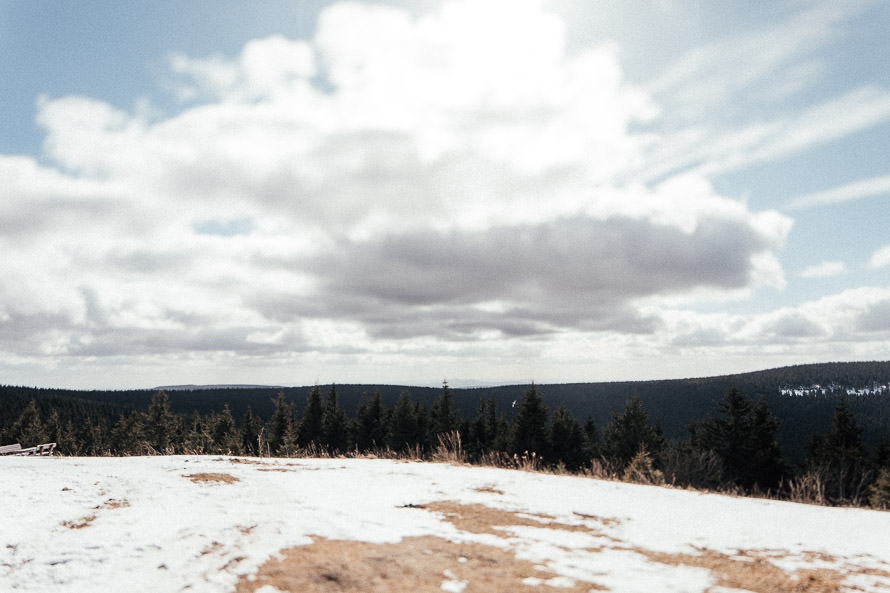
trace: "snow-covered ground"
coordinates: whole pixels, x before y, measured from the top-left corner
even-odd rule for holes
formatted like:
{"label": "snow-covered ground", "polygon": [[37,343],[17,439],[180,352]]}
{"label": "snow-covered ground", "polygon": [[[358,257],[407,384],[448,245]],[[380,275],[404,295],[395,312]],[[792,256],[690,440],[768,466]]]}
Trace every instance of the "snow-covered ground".
{"label": "snow-covered ground", "polygon": [[433,591],[577,591],[738,593],[742,591],[890,591],[890,513],[731,497],[573,477],[443,464],[354,459],[245,459],[181,456],[132,458],[1,458],[0,466],[0,592],[122,592]]}

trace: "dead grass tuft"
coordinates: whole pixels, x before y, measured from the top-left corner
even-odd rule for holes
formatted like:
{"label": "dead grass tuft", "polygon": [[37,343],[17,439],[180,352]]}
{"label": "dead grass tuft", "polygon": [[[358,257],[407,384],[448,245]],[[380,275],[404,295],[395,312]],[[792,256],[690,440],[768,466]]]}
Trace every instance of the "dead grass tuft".
{"label": "dead grass tuft", "polygon": [[[71,529],[82,529],[88,526],[97,519],[97,513],[92,513],[73,521],[65,521],[61,522],[61,526]],[[109,499],[102,504],[95,507],[94,510],[99,511],[103,510],[124,508],[130,506],[129,502],[125,499]]]}
{"label": "dead grass tuft", "polygon": [[463,504],[451,501],[439,501],[418,506],[412,507],[442,514],[445,520],[461,530],[471,533],[483,533],[499,535],[503,535],[503,529],[514,526],[527,526],[568,531],[592,532],[591,528],[581,525],[574,525],[556,522],[554,517],[548,515],[512,512],[494,508],[479,504]]}
{"label": "dead grass tuft", "polygon": [[[702,550],[700,554],[674,554],[655,552],[635,548],[632,550],[651,560],[662,564],[691,566],[708,569],[716,579],[715,586],[750,591],[757,593],[841,593],[851,589],[842,585],[845,577],[855,575],[890,576],[888,572],[849,565],[837,568],[802,569],[789,573],[773,564],[769,559],[785,557],[789,554],[771,550],[764,553],[755,550],[739,551],[741,559],[710,550]],[[834,557],[808,552],[803,559],[808,560],[835,561]]]}
{"label": "dead grass tuft", "polygon": [[[524,591],[544,593],[586,593],[604,588],[594,583],[577,582],[572,586],[556,588],[545,581],[559,576],[529,561],[519,559],[508,550],[475,543],[457,543],[431,536],[402,539],[399,543],[380,544],[315,538],[312,544],[284,550],[261,567],[255,578],[241,577],[234,593],[252,593],[267,586],[289,593],[311,592],[316,593],[439,593],[443,590],[461,590],[465,593],[520,593]],[[524,579],[534,578],[536,585],[524,584]]]}
{"label": "dead grass tuft", "polygon": [[473,491],[480,493],[490,493],[498,495],[503,495],[505,494],[502,490],[498,489],[492,485],[485,485],[473,489]]}
{"label": "dead grass tuft", "polygon": [[229,484],[240,481],[238,478],[229,474],[209,472],[210,473],[200,473],[184,475],[182,476],[189,479],[194,483],[224,483]]}

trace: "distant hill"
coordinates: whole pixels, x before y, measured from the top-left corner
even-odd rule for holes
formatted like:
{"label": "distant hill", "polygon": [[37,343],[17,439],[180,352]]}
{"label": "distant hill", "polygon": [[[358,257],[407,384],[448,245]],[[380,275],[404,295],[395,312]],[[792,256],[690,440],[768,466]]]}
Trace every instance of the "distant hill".
{"label": "distant hill", "polygon": [[[686,427],[713,414],[725,393],[733,386],[755,399],[765,398],[771,410],[781,421],[778,437],[786,458],[795,463],[801,462],[812,435],[829,430],[835,405],[843,398],[856,416],[866,443],[872,445],[881,433],[890,434],[890,361],[807,364],[748,373],[688,379],[536,385],[550,410],[564,404],[582,423],[589,415],[601,430],[609,421],[612,413],[621,411],[627,398],[636,393],[654,420],[660,424],[668,441],[687,437]],[[0,386],[0,425],[11,423],[33,397],[45,413],[55,408],[75,422],[91,417],[103,417],[113,422],[120,414],[135,409],[145,409],[156,390],[100,391],[79,391]],[[256,385],[179,385],[161,387],[169,392],[173,412],[184,414],[219,411],[227,402],[236,418],[243,417],[248,408],[266,420],[272,415],[274,398],[281,392],[301,410],[313,386],[279,387]],[[385,405],[391,408],[402,391],[409,391],[414,401],[430,406],[439,396],[442,388],[368,384],[338,385],[336,389],[339,401],[349,414],[353,414],[362,396],[373,396],[378,390]],[[528,385],[453,388],[454,406],[466,418],[472,418],[481,401],[495,399],[500,410],[510,419],[513,411],[512,402],[521,398]],[[331,386],[322,386],[323,394],[327,393]]]}

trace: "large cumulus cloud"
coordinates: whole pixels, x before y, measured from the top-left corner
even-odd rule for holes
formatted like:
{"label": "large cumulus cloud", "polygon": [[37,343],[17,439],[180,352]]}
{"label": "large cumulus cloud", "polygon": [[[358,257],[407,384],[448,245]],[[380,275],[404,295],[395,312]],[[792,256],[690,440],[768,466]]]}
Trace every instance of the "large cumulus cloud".
{"label": "large cumulus cloud", "polygon": [[[615,46],[603,45],[568,54],[561,22],[534,2],[455,2],[420,18],[390,7],[337,3],[323,14],[316,37],[307,43],[278,36],[252,41],[234,58],[172,55],[169,74],[181,108],[164,116],[121,110],[92,97],[41,97],[36,118],[46,132],[43,163],[24,157],[0,157],[5,186],[0,219],[4,257],[0,349],[15,353],[89,356],[156,354],[219,350],[250,357],[278,351],[377,351],[390,341],[423,338],[455,343],[591,332],[655,335],[671,322],[654,304],[665,298],[714,298],[784,282],[777,258],[791,221],[777,212],[755,212],[736,199],[720,195],[700,173],[663,180],[658,185],[638,183],[653,137],[637,125],[659,118],[659,108],[647,94],[624,80]],[[776,329],[792,336],[814,332],[809,324],[792,320]]]}

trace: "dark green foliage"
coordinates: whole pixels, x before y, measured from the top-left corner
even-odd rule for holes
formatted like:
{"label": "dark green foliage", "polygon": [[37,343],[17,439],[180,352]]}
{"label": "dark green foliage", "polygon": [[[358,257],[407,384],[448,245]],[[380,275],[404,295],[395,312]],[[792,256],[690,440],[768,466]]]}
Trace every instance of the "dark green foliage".
{"label": "dark green foliage", "polygon": [[330,452],[334,454],[344,452],[349,449],[349,427],[350,421],[345,411],[340,405],[337,398],[337,394],[335,386],[331,385],[326,401],[322,420],[323,440],[327,445]]}
{"label": "dark green foliage", "polygon": [[821,475],[825,488],[825,494],[829,501],[840,503],[858,503],[864,494],[867,481],[866,453],[861,440],[861,431],[847,405],[843,401],[835,407],[832,429],[823,435],[818,435],[813,439],[810,449],[809,467]]}
{"label": "dark green foliage", "polygon": [[453,404],[453,394],[446,381],[443,381],[441,394],[434,404],[431,411],[431,424],[430,431],[434,440],[436,435],[443,433],[448,433],[456,429],[458,421],[455,413],[452,408]]}
{"label": "dark green foliage", "polygon": [[480,401],[475,418],[469,423],[465,433],[465,442],[466,450],[473,459],[480,459],[485,453],[495,451],[504,451],[506,442],[507,426],[506,419],[497,413],[497,401],[494,397]]}
{"label": "dark green foliage", "polygon": [[563,405],[556,409],[551,419],[549,440],[550,444],[549,458],[552,463],[563,463],[568,470],[573,471],[577,470],[588,461],[585,433],[581,425]]}
{"label": "dark green foliage", "polygon": [[262,437],[264,430],[261,419],[253,414],[252,408],[248,407],[243,420],[240,432],[240,453],[251,455],[258,455],[262,453],[263,445]]}
{"label": "dark green foliage", "polygon": [[408,451],[418,444],[419,436],[416,408],[408,392],[404,390],[398,399],[390,417],[388,445],[395,451],[400,452]]}
{"label": "dark green foliage", "polygon": [[294,422],[295,406],[287,402],[283,392],[279,392],[278,396],[275,402],[275,408],[268,433],[269,448],[273,454],[278,454],[285,450],[292,450],[295,444],[293,440],[295,433]]}
{"label": "dark green foliage", "polygon": [[21,413],[15,422],[12,426],[11,435],[11,439],[22,444],[26,448],[38,445],[47,442],[47,435],[42,421],[40,412],[37,407],[36,400],[32,399],[27,406]]}
{"label": "dark green foliage", "polygon": [[548,451],[548,438],[547,429],[548,411],[539,392],[533,383],[525,393],[519,403],[516,418],[514,424],[511,452],[515,454],[536,453],[540,457]]}
{"label": "dark green foliage", "polygon": [[241,448],[241,436],[238,431],[234,418],[228,404],[225,404],[222,411],[213,415],[210,421],[210,432],[213,444],[214,451],[223,454],[236,454],[240,452]]}
{"label": "dark green foliage", "polygon": [[373,399],[363,396],[356,413],[356,446],[359,451],[368,451],[384,445],[386,441],[386,434],[384,418],[385,412],[379,390]]}
{"label": "dark green foliage", "polygon": [[307,447],[313,444],[320,444],[323,437],[323,421],[324,407],[322,401],[321,392],[319,387],[315,386],[310,393],[307,399],[307,405],[302,418],[297,428],[298,444],[303,447]]}
{"label": "dark green foliage", "polygon": [[692,445],[702,451],[713,451],[722,462],[724,477],[737,485],[747,489],[757,486],[763,490],[777,487],[785,470],[775,436],[779,421],[770,413],[765,400],[761,399],[756,406],[736,388],[731,388],[718,408],[718,415],[693,428]]}
{"label": "dark green foliage", "polygon": [[588,416],[585,422],[584,428],[585,436],[585,447],[586,445],[585,456],[588,459],[592,459],[600,457],[602,454],[601,441],[600,435],[592,416]]}
{"label": "dark green foliage", "polygon": [[160,453],[164,453],[170,450],[179,428],[180,419],[171,412],[167,393],[161,390],[157,392],[152,399],[143,423],[143,437],[147,446]]}
{"label": "dark green foliage", "polygon": [[611,420],[604,430],[604,451],[605,457],[622,468],[626,467],[638,452],[644,449],[657,461],[664,445],[664,441],[660,429],[656,426],[650,425],[649,416],[638,397],[636,394],[625,402],[625,409],[621,414],[613,413]]}

